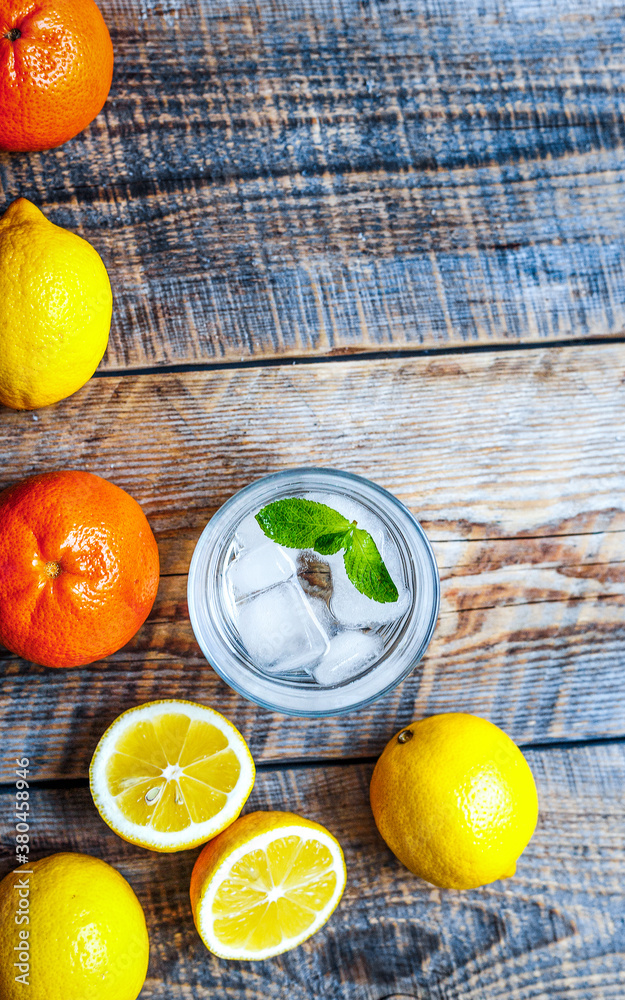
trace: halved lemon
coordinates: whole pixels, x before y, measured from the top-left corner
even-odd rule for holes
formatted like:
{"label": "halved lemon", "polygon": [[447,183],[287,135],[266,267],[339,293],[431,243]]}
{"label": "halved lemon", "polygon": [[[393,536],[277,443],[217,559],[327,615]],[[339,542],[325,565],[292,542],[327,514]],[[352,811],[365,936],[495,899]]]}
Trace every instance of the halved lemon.
{"label": "halved lemon", "polygon": [[270,811],[250,813],[240,818],[207,845],[199,856],[193,870],[190,890],[192,910],[196,927],[207,948],[222,958],[252,960],[266,959],[296,947],[317,931],[330,918],[342,895],[346,880],[344,857],[338,841],[322,825],[287,812]]}
{"label": "halved lemon", "polygon": [[255,767],[247,744],[236,728],[219,713],[205,706],[182,700],[163,700],[149,703],[126,711],[113,722],[98,743],[90,767],[90,785],[94,803],[104,821],[122,838],[132,843],[155,851],[170,852],[191,848],[217,835],[237,818],[253,787]]}

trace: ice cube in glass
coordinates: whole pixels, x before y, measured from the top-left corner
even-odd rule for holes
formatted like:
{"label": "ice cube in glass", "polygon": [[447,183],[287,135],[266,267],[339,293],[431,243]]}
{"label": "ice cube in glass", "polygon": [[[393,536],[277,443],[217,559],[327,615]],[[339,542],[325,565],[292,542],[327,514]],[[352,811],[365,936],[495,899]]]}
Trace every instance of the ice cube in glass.
{"label": "ice cube in glass", "polygon": [[236,602],[287,580],[295,574],[295,564],[282,548],[266,538],[264,544],[242,551],[227,567],[225,572],[227,583]]}
{"label": "ice cube in glass", "polygon": [[339,624],[347,628],[377,627],[396,620],[404,614],[410,604],[410,594],[407,588],[401,585],[401,577],[397,568],[397,560],[388,546],[383,551],[383,558],[393,580],[398,584],[399,596],[396,602],[382,603],[371,599],[360,592],[349,579],[346,572],[342,553],[329,557],[332,575],[332,595],[330,601],[330,609]]}
{"label": "ice cube in glass", "polygon": [[235,532],[234,539],[236,551],[249,550],[264,544],[268,541],[267,537],[257,521],[255,514],[250,514],[241,521]]}
{"label": "ice cube in glass", "polygon": [[235,621],[239,634],[248,654],[258,668],[272,674],[288,673],[304,670],[321,658],[328,648],[328,638],[309,607],[306,599],[297,584],[293,580],[279,584],[236,605],[235,610]]}
{"label": "ice cube in glass", "polygon": [[313,679],[320,685],[325,687],[338,685],[360,675],[383,654],[384,644],[382,637],[374,633],[367,633],[356,631],[343,631],[330,639],[328,649],[312,670]]}

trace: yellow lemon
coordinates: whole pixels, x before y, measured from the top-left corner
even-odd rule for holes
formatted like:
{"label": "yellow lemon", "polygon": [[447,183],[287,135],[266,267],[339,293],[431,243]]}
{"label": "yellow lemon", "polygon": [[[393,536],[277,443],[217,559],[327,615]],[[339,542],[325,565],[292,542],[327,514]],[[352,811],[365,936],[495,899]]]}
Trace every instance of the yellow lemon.
{"label": "yellow lemon", "polygon": [[207,948],[222,958],[256,960],[272,957],[299,945],[323,926],[337,906],[345,887],[346,875],[343,853],[337,840],[322,825],[287,812],[270,811],[246,814],[204,847],[193,869],[190,891],[194,922]]}
{"label": "yellow lemon", "polygon": [[136,1000],[145,981],[149,957],[149,942],[143,910],[133,890],[119,872],[98,858],[76,853],[59,853],[22,867],[6,876],[0,884],[0,993],[2,1000],[102,1000]]}
{"label": "yellow lemon", "polygon": [[36,206],[23,197],[12,203],[0,220],[0,403],[15,409],[35,409],[58,401],[77,391],[94,373],[106,349],[112,316],[112,295],[107,272],[99,255],[87,241],[47,220]]}
{"label": "yellow lemon", "polygon": [[254,785],[255,767],[246,742],[236,728],[217,712],[205,706],[182,700],[161,700],[130,709],[115,720],[100,740],[91,762],[90,783],[94,802],[104,821],[119,835],[130,842],[155,851],[172,852],[197,846],[215,836],[238,817]]}
{"label": "yellow lemon", "polygon": [[370,787],[370,800],[376,824],[387,845],[405,866],[425,880],[443,888],[471,889],[514,874],[517,860],[529,842],[536,826],[538,811],[537,791],[531,771],[521,752],[505,733],[487,720],[467,714],[448,713],[413,722],[390,741],[376,764]]}

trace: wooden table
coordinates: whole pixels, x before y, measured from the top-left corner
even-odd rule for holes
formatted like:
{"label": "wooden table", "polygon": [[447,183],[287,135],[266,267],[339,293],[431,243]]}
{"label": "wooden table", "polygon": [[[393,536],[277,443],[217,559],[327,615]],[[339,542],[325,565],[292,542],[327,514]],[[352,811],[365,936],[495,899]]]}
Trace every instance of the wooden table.
{"label": "wooden table", "polygon": [[[2,203],[27,195],[53,220],[89,238],[106,260],[116,297],[110,348],[97,376],[71,399],[36,413],[1,412],[2,486],[44,469],[81,468],[106,476],[139,499],[158,537],[162,582],[151,618],[128,646],[102,664],[53,672],[5,655],[2,661],[3,873],[11,868],[13,758],[26,753],[33,769],[34,856],[77,849],[106,858],[128,876],[147,912],[152,948],[145,1000],[376,1000],[396,994],[431,1000],[622,1000],[625,989],[624,863],[625,419],[625,7],[611,0],[177,0],[102,0],[118,59],[111,97],[97,121],[78,138],[52,153],[0,157]],[[190,627],[184,590],[191,553],[204,524],[234,491],[264,474],[304,463],[339,467],[372,478],[402,499],[421,520],[435,547],[444,590],[439,622],[428,655],[408,680],[372,708],[334,720],[308,722],[269,714],[232,693],[204,661]],[[191,698],[215,706],[241,728],[260,768],[250,807],[292,809],[327,824],[345,847],[349,879],[343,902],[327,927],[300,949],[264,963],[226,963],[207,954],[192,925],[187,886],[197,851],[162,857],[125,844],[102,824],[87,792],[87,765],[101,732],[121,711],[151,698]],[[378,838],[367,803],[371,766],[391,735],[411,719],[450,709],[478,713],[500,725],[522,746],[536,777],[542,807],[538,827],[513,879],[467,893],[440,891],[410,876]]]}

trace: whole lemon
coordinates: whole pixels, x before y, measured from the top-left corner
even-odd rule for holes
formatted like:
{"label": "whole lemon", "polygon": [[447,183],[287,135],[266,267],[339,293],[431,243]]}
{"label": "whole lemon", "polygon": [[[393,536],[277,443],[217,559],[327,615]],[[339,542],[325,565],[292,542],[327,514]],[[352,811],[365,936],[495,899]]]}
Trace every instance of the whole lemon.
{"label": "whole lemon", "polygon": [[23,198],[12,203],[0,220],[0,403],[15,409],[35,409],[58,401],[74,393],[92,376],[106,350],[112,315],[112,294],[107,271],[96,250],[84,239],[50,222],[35,205]]}
{"label": "whole lemon", "polygon": [[136,1000],[145,981],[149,954],[149,941],[142,907],[129,884],[114,868],[97,858],[77,853],[59,853],[22,867],[6,876],[0,884],[0,993],[2,1000],[116,1000]]}
{"label": "whole lemon", "polygon": [[521,752],[505,733],[487,720],[464,713],[447,713],[413,722],[388,743],[375,767],[370,788],[370,800],[376,824],[386,843],[403,864],[420,877],[442,888],[471,889],[514,874],[518,858],[529,842],[536,826],[538,811],[537,791],[531,771]]}

